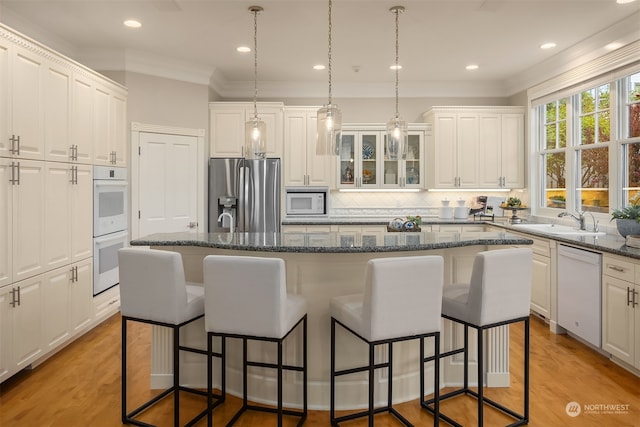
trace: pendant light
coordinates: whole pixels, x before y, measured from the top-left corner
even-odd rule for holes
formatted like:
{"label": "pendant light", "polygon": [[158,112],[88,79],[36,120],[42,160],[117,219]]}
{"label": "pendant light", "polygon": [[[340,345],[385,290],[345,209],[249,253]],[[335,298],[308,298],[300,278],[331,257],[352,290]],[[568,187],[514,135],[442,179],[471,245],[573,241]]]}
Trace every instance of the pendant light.
{"label": "pendant light", "polygon": [[337,105],[332,104],[332,5],[332,1],[329,0],[328,15],[328,89],[328,103],[318,110],[317,115],[317,130],[316,155],[339,155],[341,143],[342,119],[341,112]]}
{"label": "pendant light", "polygon": [[252,159],[266,159],[266,126],[265,122],[259,119],[257,109],[257,98],[258,90],[257,83],[258,79],[257,40],[257,15],[264,9],[260,6],[252,6],[248,9],[254,16],[254,95],[253,104],[254,110],[253,117],[245,123],[245,147],[244,152],[245,158]]}
{"label": "pendant light", "polygon": [[406,159],[407,146],[408,142],[408,131],[406,122],[399,116],[398,107],[398,82],[399,64],[398,60],[399,42],[399,15],[406,9],[402,6],[393,6],[389,11],[395,14],[395,102],[395,114],[387,124],[386,147],[386,156],[390,160]]}

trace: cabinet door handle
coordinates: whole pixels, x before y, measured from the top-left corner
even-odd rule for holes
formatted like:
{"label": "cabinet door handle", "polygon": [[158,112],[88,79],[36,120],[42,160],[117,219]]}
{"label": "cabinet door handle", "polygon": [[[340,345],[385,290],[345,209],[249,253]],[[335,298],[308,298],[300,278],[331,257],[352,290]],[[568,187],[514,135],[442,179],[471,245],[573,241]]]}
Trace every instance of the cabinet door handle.
{"label": "cabinet door handle", "polygon": [[[16,162],[16,164],[15,169],[16,167],[15,179],[13,180],[13,184],[16,185],[20,185],[20,162]],[[12,170],[12,174],[13,176],[13,172]]]}
{"label": "cabinet door handle", "polygon": [[638,291],[635,289],[633,289],[633,298],[632,307],[636,308],[635,307],[639,304],[638,303],[636,300],[636,296],[638,295]]}
{"label": "cabinet door handle", "polygon": [[11,185],[15,185],[15,170],[14,168],[15,166],[13,161],[10,166],[11,170],[11,179],[10,177],[9,182]]}
{"label": "cabinet door handle", "polygon": [[11,138],[9,139],[11,143],[11,147],[10,151],[11,153],[16,155],[20,155],[20,136],[15,136],[17,135],[12,134]]}
{"label": "cabinet door handle", "polygon": [[613,265],[609,265],[608,268],[618,272],[624,272],[624,268],[617,266]]}
{"label": "cabinet door handle", "polygon": [[627,306],[631,305],[633,306],[633,299],[632,289],[629,287],[627,287]]}
{"label": "cabinet door handle", "polygon": [[[12,296],[12,302],[10,303],[12,307],[20,306],[20,286],[16,287],[18,288],[12,288],[12,292],[11,290]],[[17,294],[17,299],[16,297]]]}

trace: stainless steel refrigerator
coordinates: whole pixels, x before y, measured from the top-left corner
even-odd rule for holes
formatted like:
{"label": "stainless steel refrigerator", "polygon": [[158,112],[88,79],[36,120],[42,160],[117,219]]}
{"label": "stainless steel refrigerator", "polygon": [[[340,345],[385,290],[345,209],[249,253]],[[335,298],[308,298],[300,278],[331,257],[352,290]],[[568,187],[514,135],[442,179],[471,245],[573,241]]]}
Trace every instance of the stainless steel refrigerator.
{"label": "stainless steel refrigerator", "polygon": [[210,158],[209,163],[209,232],[228,232],[233,224],[234,231],[243,232],[280,232],[280,185],[281,163],[279,158],[270,158],[263,160],[248,160],[241,158]]}

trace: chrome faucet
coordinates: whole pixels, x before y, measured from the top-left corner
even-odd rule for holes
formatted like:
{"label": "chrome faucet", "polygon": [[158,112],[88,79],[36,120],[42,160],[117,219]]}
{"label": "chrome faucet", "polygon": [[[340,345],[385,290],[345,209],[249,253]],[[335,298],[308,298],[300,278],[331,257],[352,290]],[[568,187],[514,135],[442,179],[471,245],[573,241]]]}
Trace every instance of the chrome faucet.
{"label": "chrome faucet", "polygon": [[229,220],[230,228],[229,232],[232,233],[234,232],[234,226],[233,217],[230,213],[226,212],[224,212],[219,216],[217,221],[222,225],[222,219],[226,216],[228,216]]}
{"label": "chrome faucet", "polygon": [[578,215],[578,216],[566,211],[564,211],[560,213],[559,212],[558,217],[562,217],[569,216],[571,217],[579,223],[580,230],[586,230],[585,223],[585,211],[579,212],[581,211],[576,211]]}

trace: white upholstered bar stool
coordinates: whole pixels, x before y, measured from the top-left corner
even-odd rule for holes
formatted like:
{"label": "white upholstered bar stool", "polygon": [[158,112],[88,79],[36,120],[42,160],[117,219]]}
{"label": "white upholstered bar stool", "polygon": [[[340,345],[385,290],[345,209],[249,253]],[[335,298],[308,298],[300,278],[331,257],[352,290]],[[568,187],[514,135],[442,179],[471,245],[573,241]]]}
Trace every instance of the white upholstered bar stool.
{"label": "white upholstered bar stool", "polygon": [[[204,289],[202,285],[185,281],[182,259],[179,253],[167,251],[137,248],[122,248],[118,253],[122,324],[122,398],[121,407],[122,423],[143,426],[151,425],[134,418],[171,393],[174,393],[174,427],[180,424],[180,411],[179,396],[181,391],[207,396],[206,392],[186,387],[180,385],[179,368],[179,351],[186,351],[206,355],[206,351],[180,345],[180,328],[204,316]],[[128,321],[134,321],[171,328],[173,332],[173,385],[134,410],[129,412],[127,408],[127,325]],[[193,425],[208,413],[206,408],[185,425]]]}
{"label": "white upholstered bar stool", "polygon": [[[224,344],[226,338],[242,339],[243,349],[243,405],[226,425],[229,426],[235,423],[245,411],[252,410],[277,413],[277,426],[282,426],[283,415],[291,415],[300,417],[298,426],[303,424],[307,416],[307,325],[306,300],[301,296],[286,293],[286,283],[285,264],[283,259],[240,256],[209,255],[205,257],[203,262],[205,295],[205,326],[208,336],[208,348],[211,349],[213,336],[221,336]],[[248,402],[248,366],[277,369],[277,408],[253,405]],[[302,410],[283,409],[283,370],[298,372],[302,372]],[[302,360],[300,365],[286,365],[283,360],[283,342],[297,326],[303,327]],[[270,363],[248,360],[247,343],[251,340],[277,343],[277,363]],[[209,390],[211,390],[211,360],[209,360]],[[208,423],[212,426],[212,416],[209,412]]]}
{"label": "white upholstered bar stool", "polygon": [[[374,414],[382,412],[389,412],[407,426],[413,425],[392,406],[393,390],[393,343],[407,340],[420,339],[420,392],[424,397],[424,342],[426,337],[434,337],[434,391],[435,405],[434,425],[438,426],[439,364],[439,346],[444,266],[443,258],[439,256],[415,256],[411,257],[383,258],[369,260],[366,271],[364,293],[330,298],[331,326],[331,376],[330,421],[333,426],[337,426],[341,422],[367,416],[369,426],[373,426]],[[368,372],[368,410],[336,417],[336,377],[353,374],[360,372]],[[336,323],[369,345],[368,365],[360,367],[336,371]],[[374,391],[374,374],[376,369],[388,368],[387,403],[384,407],[375,408]],[[376,346],[384,344],[388,345],[387,362],[376,363],[374,351]]]}
{"label": "white upholstered bar stool", "polygon": [[[484,403],[507,414],[516,420],[508,426],[526,425],[529,421],[529,313],[533,261],[531,248],[512,248],[480,252],[475,256],[470,283],[445,286],[443,297],[442,317],[464,325],[464,347],[440,354],[441,358],[464,353],[464,382],[461,388],[440,396],[440,401],[463,394],[474,396],[477,400],[478,426],[483,426]],[[524,404],[522,415],[485,396],[483,391],[484,373],[484,339],[483,334],[487,329],[524,321],[524,371],[523,398]],[[476,329],[478,337],[477,354],[477,375],[478,381],[477,392],[469,388],[468,371],[469,327]],[[421,401],[421,406],[433,412],[434,399]],[[440,413],[442,419],[455,426],[462,426],[447,415]]]}

